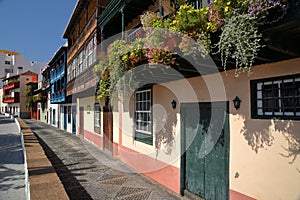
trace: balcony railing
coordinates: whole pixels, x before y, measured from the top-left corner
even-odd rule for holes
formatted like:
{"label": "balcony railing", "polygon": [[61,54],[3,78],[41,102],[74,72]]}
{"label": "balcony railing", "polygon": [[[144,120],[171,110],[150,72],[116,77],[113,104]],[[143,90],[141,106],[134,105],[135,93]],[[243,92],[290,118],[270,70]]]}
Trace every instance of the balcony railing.
{"label": "balcony railing", "polygon": [[53,70],[50,74],[50,82],[53,83],[59,79],[60,79],[64,76],[65,72],[65,65],[63,62],[59,67]]}
{"label": "balcony railing", "polygon": [[10,83],[8,84],[3,86],[3,90],[14,89],[15,88],[19,88],[20,86],[20,82],[12,82],[14,83]]}
{"label": "balcony railing", "polygon": [[65,92],[61,92],[59,93],[53,93],[50,98],[51,103],[61,103],[65,101]]}
{"label": "balcony railing", "polygon": [[17,92],[15,92],[13,96],[11,95],[9,95],[3,96],[3,103],[18,103],[20,102],[19,93]]}
{"label": "balcony railing", "polygon": [[132,31],[132,32],[128,34],[127,39],[128,42],[132,42],[136,40],[138,38],[142,36],[143,32],[143,29],[144,28],[140,27],[136,29]]}

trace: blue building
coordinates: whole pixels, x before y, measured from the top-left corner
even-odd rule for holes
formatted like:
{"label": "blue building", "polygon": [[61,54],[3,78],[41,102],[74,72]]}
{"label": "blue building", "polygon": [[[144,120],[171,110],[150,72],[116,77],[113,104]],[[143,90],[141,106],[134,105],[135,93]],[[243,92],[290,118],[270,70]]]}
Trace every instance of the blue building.
{"label": "blue building", "polygon": [[67,112],[64,108],[62,104],[63,104],[67,103],[66,92],[66,73],[67,51],[67,46],[61,46],[57,51],[51,59],[48,64],[50,69],[49,68],[50,74],[50,103],[48,113],[49,111],[49,118],[48,122],[52,125],[57,127],[66,129],[65,122],[66,124],[65,116],[67,116]]}
{"label": "blue building", "polygon": [[66,54],[67,48],[66,46],[62,46],[55,54],[52,58],[48,65],[50,66],[50,103],[52,104],[56,104],[65,103],[66,97],[66,92],[65,94],[66,88],[66,79],[65,75],[66,63]]}

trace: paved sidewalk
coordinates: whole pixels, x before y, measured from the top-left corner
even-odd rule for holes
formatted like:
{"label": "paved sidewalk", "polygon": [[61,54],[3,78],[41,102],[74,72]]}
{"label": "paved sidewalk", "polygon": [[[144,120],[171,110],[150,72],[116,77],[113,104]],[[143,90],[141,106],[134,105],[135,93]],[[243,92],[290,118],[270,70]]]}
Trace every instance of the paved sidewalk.
{"label": "paved sidewalk", "polygon": [[151,180],[137,173],[136,173],[121,162],[104,153],[91,144],[83,140],[78,137],[64,131],[51,126],[44,123],[31,120],[24,120],[35,134],[41,139],[40,142],[62,182],[67,193],[70,199],[180,199],[182,198],[171,191]]}
{"label": "paved sidewalk", "polygon": [[43,199],[50,200],[65,200],[69,199],[64,188],[51,163],[45,154],[45,152],[41,146],[38,140],[32,131],[28,127],[27,125],[22,119],[18,118],[18,121],[23,135],[26,154],[27,167],[29,176],[28,179],[30,186],[30,200],[39,200]]}
{"label": "paved sidewalk", "polygon": [[0,200],[8,200],[6,199],[14,200],[14,199],[18,200],[25,199],[25,180],[24,159],[22,147],[21,139],[17,124],[11,119],[0,114]]}

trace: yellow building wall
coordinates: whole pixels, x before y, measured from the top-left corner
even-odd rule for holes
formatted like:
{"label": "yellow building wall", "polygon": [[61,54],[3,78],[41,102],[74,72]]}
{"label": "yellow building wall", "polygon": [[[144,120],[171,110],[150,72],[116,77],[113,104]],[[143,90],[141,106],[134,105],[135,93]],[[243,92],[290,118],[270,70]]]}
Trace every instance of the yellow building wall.
{"label": "yellow building wall", "polygon": [[[217,74],[202,76],[153,86],[153,122],[154,136],[153,140],[155,144],[157,134],[161,128],[166,128],[173,131],[173,142],[162,146],[157,152],[154,145],[148,145],[134,140],[133,116],[128,112],[122,112],[122,145],[135,151],[171,165],[180,168],[180,156],[182,153],[180,147],[181,142],[180,137],[180,103],[199,102],[229,101],[230,125],[230,170],[229,174],[230,184],[230,189],[246,195],[256,199],[264,199],[268,200],[281,199],[300,199],[300,163],[299,154],[300,122],[293,120],[267,120],[251,119],[251,111],[250,80],[295,74],[300,72],[300,58],[291,60],[275,63],[256,66],[252,68],[253,74],[249,77],[245,72],[236,78],[233,70]],[[115,111],[114,116],[114,142],[119,143],[119,127],[118,123],[119,113]],[[232,100],[237,96],[242,100],[240,109],[236,110],[233,105]],[[286,157],[293,149],[287,150],[294,145],[296,147],[294,155],[299,157],[293,161],[293,157]],[[170,106],[173,99],[177,101],[177,107],[174,111]],[[133,105],[129,108],[133,113]]]}
{"label": "yellow building wall", "polygon": [[[95,134],[99,134],[94,132],[94,106],[96,102],[95,97],[91,96],[93,97],[80,98],[79,101],[79,108],[82,107],[84,108],[84,130],[88,131]],[[100,118],[101,126],[101,134],[99,135],[103,135],[103,113],[101,108],[101,114]],[[79,123],[80,123],[78,118],[78,131],[79,129]],[[88,111],[88,106],[90,107],[89,112]],[[79,113],[78,111],[78,115],[79,117]]]}

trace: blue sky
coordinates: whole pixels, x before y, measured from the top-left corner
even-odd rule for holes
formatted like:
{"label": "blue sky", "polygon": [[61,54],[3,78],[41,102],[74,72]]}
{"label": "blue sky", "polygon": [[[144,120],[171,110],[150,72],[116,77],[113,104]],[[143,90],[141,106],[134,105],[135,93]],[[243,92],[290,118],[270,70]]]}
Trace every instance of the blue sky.
{"label": "blue sky", "polygon": [[20,52],[21,55],[25,56],[28,61],[44,62],[48,63],[50,59],[59,47],[67,41],[61,37],[66,27],[77,1],[78,0],[0,0],[0,17],[1,21],[0,38],[0,49],[2,49]]}

